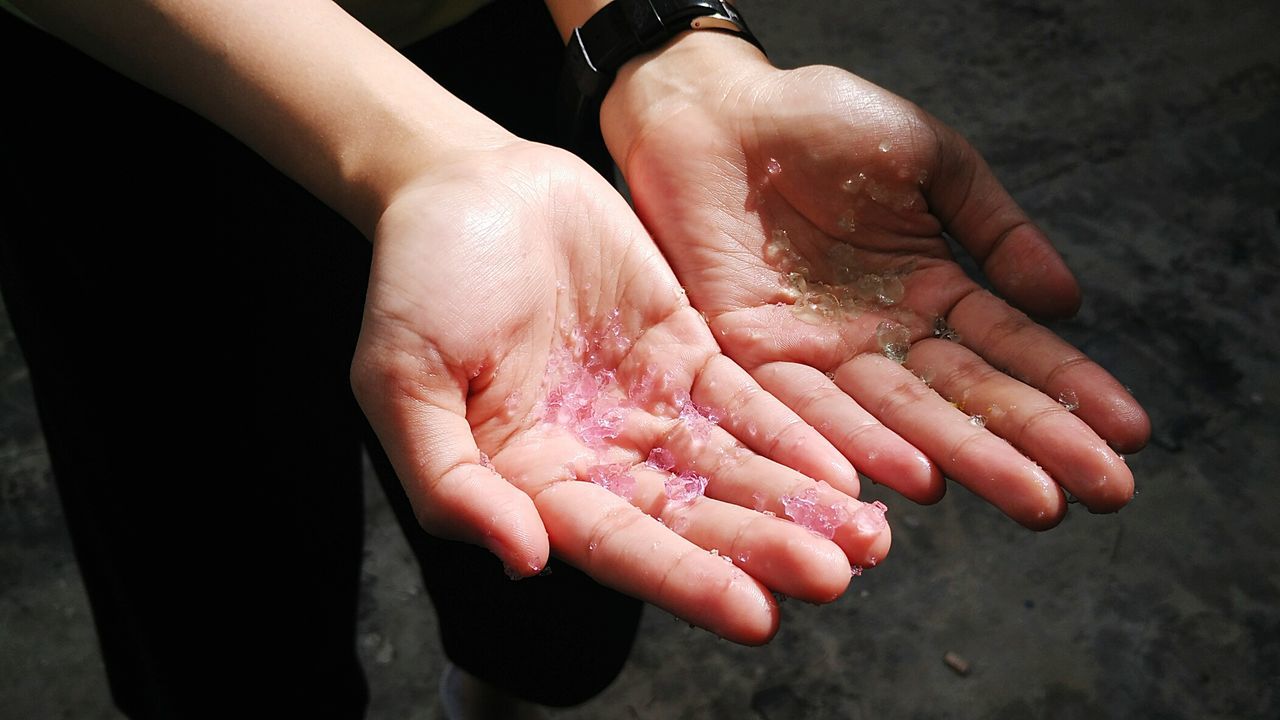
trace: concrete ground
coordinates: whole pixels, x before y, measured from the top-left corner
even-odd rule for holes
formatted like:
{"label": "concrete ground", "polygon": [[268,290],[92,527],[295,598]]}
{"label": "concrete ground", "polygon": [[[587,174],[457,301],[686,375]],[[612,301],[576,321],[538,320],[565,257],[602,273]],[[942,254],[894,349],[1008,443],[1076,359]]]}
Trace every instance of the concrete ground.
{"label": "concrete ground", "polygon": [[[956,486],[941,504],[923,509],[872,488],[891,508],[895,545],[888,563],[856,580],[848,595],[826,608],[787,603],[783,628],[771,646],[735,647],[650,608],[628,669],[600,698],[557,718],[1280,718],[1280,525],[1271,518],[1280,503],[1280,381],[1280,296],[1280,6],[1270,0],[1162,3],[1026,0],[1017,2],[892,2],[744,3],[752,24],[779,64],[826,63],[843,66],[916,101],[969,135],[1013,193],[1057,242],[1084,285],[1087,302],[1078,318],[1054,327],[1107,367],[1145,403],[1156,426],[1152,445],[1129,459],[1140,491],[1131,506],[1113,517],[1073,512],[1059,528],[1039,535],[1022,530]],[[112,719],[89,615],[49,475],[21,357],[7,325],[0,323],[0,717]],[[360,642],[372,688],[371,718],[436,718],[435,682],[440,666],[432,612],[388,509],[371,484]],[[951,651],[972,663],[967,677],[954,673],[942,660]]]}

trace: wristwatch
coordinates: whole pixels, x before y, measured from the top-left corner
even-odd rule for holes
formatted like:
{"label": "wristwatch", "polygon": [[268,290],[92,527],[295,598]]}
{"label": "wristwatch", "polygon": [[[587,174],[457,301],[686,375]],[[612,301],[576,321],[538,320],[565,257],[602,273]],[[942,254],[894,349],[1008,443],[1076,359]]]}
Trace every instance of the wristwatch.
{"label": "wristwatch", "polygon": [[560,126],[563,140],[569,149],[576,149],[589,134],[598,135],[599,105],[620,67],[635,56],[658,47],[682,32],[689,30],[713,30],[737,35],[764,51],[739,12],[730,3],[719,0],[613,0],[572,33],[568,41],[561,80]]}

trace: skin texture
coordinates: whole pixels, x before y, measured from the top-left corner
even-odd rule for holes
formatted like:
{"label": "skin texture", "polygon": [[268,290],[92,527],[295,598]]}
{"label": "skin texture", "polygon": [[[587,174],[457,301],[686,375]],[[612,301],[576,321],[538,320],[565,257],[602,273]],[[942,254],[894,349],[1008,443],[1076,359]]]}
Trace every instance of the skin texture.
{"label": "skin texture", "polygon": [[[849,582],[850,564],[873,565],[889,549],[887,525],[864,530],[850,522],[829,541],[760,510],[783,511],[781,497],[812,489],[855,514],[862,504],[779,463],[809,466],[815,475],[847,484],[851,470],[835,450],[723,355],[637,219],[594,171],[563,151],[519,141],[428,177],[396,198],[379,223],[365,320],[352,374],[354,386],[426,529],[488,546],[519,576],[539,572],[551,551],[608,584],[739,642],[760,643],[772,636],[779,618],[769,588],[821,603],[836,598]],[[637,396],[617,437],[593,446],[560,424],[546,421],[545,402],[566,371],[588,352],[573,337],[596,334],[611,326],[625,342],[601,350],[603,366],[616,372],[619,388],[630,387],[651,367],[669,375],[651,395]],[[709,479],[705,496],[686,503],[670,501],[662,489],[669,473],[642,464],[655,446],[672,450],[679,469],[693,469]],[[685,394],[727,418],[701,439],[678,419],[678,398]],[[592,466],[625,464],[637,483],[630,502],[587,480]],[[763,438],[792,433],[793,443],[772,449],[770,461],[734,439],[733,432],[753,443],[748,424]],[[448,238],[425,255],[422,244]]]}
{"label": "skin texture", "polygon": [[[1044,529],[1059,523],[1067,508],[1066,490],[1093,512],[1115,512],[1133,496],[1133,478],[1118,453],[1140,450],[1151,431],[1145,412],[1114,377],[1022,312],[1051,317],[1071,315],[1080,305],[1078,285],[1056,251],[1003,189],[980,157],[959,135],[910,103],[835,67],[776,70],[750,44],[720,33],[687,33],[661,50],[625,65],[601,109],[604,135],[627,180],[639,215],[661,246],[696,307],[705,312],[723,350],[836,445],[864,474],[919,502],[935,502],[944,492],[943,475],[959,482],[1029,528]],[[899,303],[828,322],[808,323],[792,314],[789,293],[765,245],[778,229],[786,232],[813,280],[832,281],[831,248],[841,245],[864,265],[898,274],[906,292]],[[875,332],[883,320],[906,326],[912,344],[903,366],[880,354]],[[982,290],[955,262],[944,232],[975,258],[998,295]],[[959,336],[953,341],[933,338],[938,317]],[[1075,394],[1079,407],[1073,414],[1057,401]],[[969,420],[976,413],[986,418],[985,428]]]}

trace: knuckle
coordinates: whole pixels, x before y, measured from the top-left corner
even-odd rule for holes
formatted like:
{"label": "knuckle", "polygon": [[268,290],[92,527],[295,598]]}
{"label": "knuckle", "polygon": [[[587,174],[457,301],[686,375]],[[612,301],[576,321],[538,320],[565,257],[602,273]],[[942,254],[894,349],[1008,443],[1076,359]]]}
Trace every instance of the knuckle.
{"label": "knuckle", "polygon": [[878,403],[878,417],[890,418],[899,416],[903,411],[928,400],[934,392],[924,382],[913,377],[898,382],[884,392]]}

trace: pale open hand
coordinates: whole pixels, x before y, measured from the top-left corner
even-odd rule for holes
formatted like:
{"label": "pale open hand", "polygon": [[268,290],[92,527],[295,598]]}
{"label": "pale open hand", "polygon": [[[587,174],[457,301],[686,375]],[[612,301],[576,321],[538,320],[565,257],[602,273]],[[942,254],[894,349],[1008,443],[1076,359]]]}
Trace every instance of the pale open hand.
{"label": "pale open hand", "polygon": [[1077,285],[1057,253],[1000,186],[978,154],[955,133],[915,106],[842,70],[823,66],[779,71],[740,39],[692,32],[661,53],[624,67],[601,112],[604,135],[626,178],[639,212],[727,354],[832,441],[863,473],[920,502],[936,501],[945,490],[940,470],[1030,528],[1051,527],[1066,513],[1063,487],[1093,511],[1115,511],[1132,497],[1133,477],[1116,451],[1133,451],[1143,446],[1150,430],[1144,411],[1115,379],[1073,347],[975,283],[952,258],[944,230],[975,258],[997,291],[1015,305],[1040,315],[1070,315],[1080,303]]}
{"label": "pale open hand", "polygon": [[[549,550],[603,583],[648,601],[732,640],[762,643],[773,634],[779,617],[769,589],[821,603],[836,598],[850,582],[851,566],[874,564],[888,550],[889,536],[880,507],[859,503],[830,485],[847,484],[853,469],[835,449],[721,353],[698,313],[690,307],[664,260],[622,198],[587,166],[561,150],[517,141],[499,150],[468,155],[399,194],[378,224],[369,296],[352,378],[358,397],[387,451],[425,528],[437,534],[483,544],[499,556],[515,576],[535,574],[545,565]],[[833,540],[783,518],[789,515]]]}

